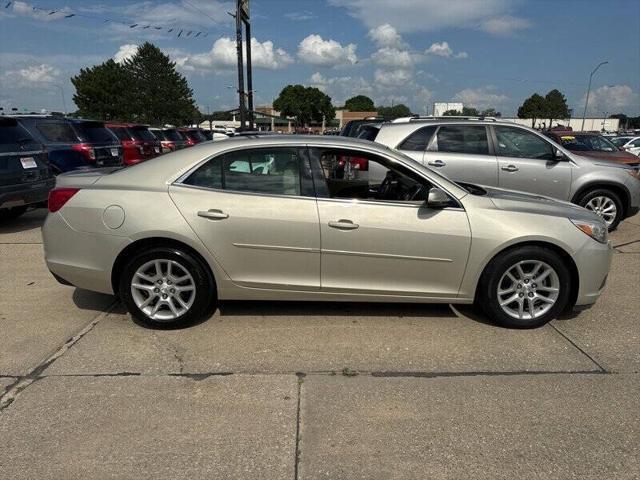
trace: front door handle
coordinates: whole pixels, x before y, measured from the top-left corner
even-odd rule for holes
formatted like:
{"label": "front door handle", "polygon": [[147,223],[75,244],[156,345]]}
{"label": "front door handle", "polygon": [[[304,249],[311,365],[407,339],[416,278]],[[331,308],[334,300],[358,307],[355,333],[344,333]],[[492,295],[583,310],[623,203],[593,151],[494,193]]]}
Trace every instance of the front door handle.
{"label": "front door handle", "polygon": [[440,160],[436,160],[434,161],[430,161],[429,160],[428,165],[436,167],[442,167],[446,165],[446,164],[444,161]]}
{"label": "front door handle", "polygon": [[517,166],[510,164],[511,165],[503,166],[500,168],[504,171],[513,172],[520,170],[519,169]]}
{"label": "front door handle", "polygon": [[229,215],[217,209],[209,209],[211,210],[203,211],[198,211],[197,215],[204,218],[214,220],[220,220],[225,219],[229,217]]}
{"label": "front door handle", "polygon": [[341,219],[337,221],[331,221],[327,224],[332,228],[334,228],[342,230],[353,230],[359,228],[359,225],[354,223],[351,220]]}

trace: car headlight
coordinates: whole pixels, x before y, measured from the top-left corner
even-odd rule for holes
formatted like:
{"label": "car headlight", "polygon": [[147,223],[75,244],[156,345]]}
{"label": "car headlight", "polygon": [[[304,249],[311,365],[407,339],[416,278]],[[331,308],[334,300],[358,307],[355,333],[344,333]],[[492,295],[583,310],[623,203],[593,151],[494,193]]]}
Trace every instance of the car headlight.
{"label": "car headlight", "polygon": [[597,241],[601,243],[606,244],[608,240],[608,230],[607,226],[603,222],[591,221],[580,220],[574,219],[569,219],[573,224],[584,233]]}

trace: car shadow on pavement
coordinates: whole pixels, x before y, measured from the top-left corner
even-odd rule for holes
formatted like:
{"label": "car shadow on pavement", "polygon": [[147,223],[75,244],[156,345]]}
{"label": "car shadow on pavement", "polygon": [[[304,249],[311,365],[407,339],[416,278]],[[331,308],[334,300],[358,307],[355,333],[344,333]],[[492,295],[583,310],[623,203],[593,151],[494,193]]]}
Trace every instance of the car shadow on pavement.
{"label": "car shadow on pavement", "polygon": [[108,306],[112,304],[116,300],[115,296],[84,290],[76,287],[72,295],[72,299],[76,307],[83,310],[87,310],[99,312],[103,312],[107,310]]}
{"label": "car shadow on pavement", "polygon": [[17,218],[4,220],[0,221],[0,234],[7,234],[18,233],[39,228],[43,225],[47,213],[47,209],[35,209],[37,210],[32,210]]}

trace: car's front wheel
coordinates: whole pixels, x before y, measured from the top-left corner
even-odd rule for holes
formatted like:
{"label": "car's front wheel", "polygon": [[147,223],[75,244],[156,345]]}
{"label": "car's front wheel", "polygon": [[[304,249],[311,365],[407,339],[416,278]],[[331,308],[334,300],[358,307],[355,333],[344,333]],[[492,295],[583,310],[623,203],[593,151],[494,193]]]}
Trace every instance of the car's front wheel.
{"label": "car's front wheel", "polygon": [[536,246],[524,246],[515,248],[494,258],[487,267],[480,282],[478,299],[482,307],[491,320],[501,325],[512,328],[533,328],[541,326],[553,319],[564,310],[569,299],[571,280],[570,272],[562,258],[552,250]]}
{"label": "car's front wheel", "polygon": [[124,269],[119,284],[119,296],[131,314],[145,324],[153,327],[166,326],[176,327],[188,325],[202,318],[212,311],[216,298],[214,281],[205,265],[191,254],[178,248],[164,247],[158,247],[138,253],[130,259]]}
{"label": "car's front wheel", "polygon": [[619,196],[611,190],[602,188],[589,191],[582,195],[578,201],[578,205],[593,211],[601,217],[606,224],[609,231],[614,230],[623,219],[623,205]]}

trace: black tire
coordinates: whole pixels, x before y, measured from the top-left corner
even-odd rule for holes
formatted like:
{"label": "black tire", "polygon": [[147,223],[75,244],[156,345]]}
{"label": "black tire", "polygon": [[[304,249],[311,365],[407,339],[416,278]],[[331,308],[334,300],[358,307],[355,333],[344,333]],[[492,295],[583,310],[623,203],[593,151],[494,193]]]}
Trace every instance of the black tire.
{"label": "black tire", "polygon": [[24,214],[27,210],[27,206],[21,206],[19,207],[14,207],[0,210],[0,220],[12,220],[17,218]]}
{"label": "black tire", "polygon": [[[488,265],[482,275],[478,288],[477,302],[482,308],[491,321],[508,328],[524,329],[540,327],[558,316],[566,307],[570,297],[571,285],[571,274],[563,258],[551,249],[535,246],[523,246],[511,249],[496,256]],[[503,310],[499,303],[498,296],[498,283],[509,269],[517,263],[522,261],[542,261],[554,269],[558,277],[560,286],[556,302],[544,315],[531,319],[519,319],[511,316]]]}
{"label": "black tire", "polygon": [[[155,328],[178,328],[193,324],[203,319],[214,311],[217,305],[217,294],[215,282],[207,266],[199,259],[193,255],[179,248],[169,247],[154,247],[134,255],[129,261],[124,268],[120,278],[118,292],[121,300],[133,317],[145,325]],[[140,309],[134,299],[131,286],[132,280],[138,269],[143,265],[154,260],[170,260],[176,262],[190,274],[195,284],[195,298],[189,309],[183,314],[174,319],[166,320],[153,319]]]}
{"label": "black tire", "polygon": [[616,229],[619,223],[623,220],[624,210],[624,206],[618,194],[607,188],[599,188],[590,190],[581,195],[577,202],[577,204],[585,208],[589,201],[597,197],[605,197],[614,202],[617,212],[614,220],[608,226],[608,230],[612,231]]}

